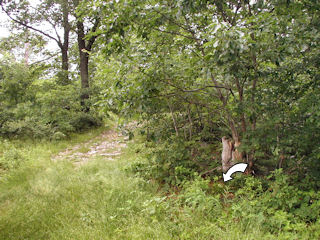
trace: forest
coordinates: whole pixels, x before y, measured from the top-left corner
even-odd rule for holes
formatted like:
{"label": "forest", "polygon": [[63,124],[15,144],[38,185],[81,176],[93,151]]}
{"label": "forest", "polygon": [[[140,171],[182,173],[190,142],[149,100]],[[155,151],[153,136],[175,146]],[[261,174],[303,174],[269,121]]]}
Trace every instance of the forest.
{"label": "forest", "polygon": [[192,239],[320,239],[320,144],[320,84],[320,2],[315,0],[38,0],[0,0],[0,239]]}

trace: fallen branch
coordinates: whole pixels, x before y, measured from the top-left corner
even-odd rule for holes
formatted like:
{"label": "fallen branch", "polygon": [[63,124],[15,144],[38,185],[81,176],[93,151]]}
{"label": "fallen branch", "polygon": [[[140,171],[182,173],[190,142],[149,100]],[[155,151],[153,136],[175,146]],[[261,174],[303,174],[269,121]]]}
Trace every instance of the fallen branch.
{"label": "fallen branch", "polygon": [[219,171],[223,169],[221,168],[223,167],[219,166],[218,167],[211,169],[199,175],[203,177],[204,176],[210,173],[216,171],[214,170],[219,170]]}

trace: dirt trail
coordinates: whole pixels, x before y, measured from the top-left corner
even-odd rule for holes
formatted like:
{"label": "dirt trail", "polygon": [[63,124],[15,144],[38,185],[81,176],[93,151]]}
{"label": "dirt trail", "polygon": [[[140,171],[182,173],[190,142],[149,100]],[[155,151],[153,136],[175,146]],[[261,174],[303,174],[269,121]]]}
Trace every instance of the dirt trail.
{"label": "dirt trail", "polygon": [[122,149],[127,146],[125,142],[123,137],[113,130],[109,130],[96,137],[85,143],[79,144],[65,150],[65,151],[61,152],[51,160],[56,161],[63,159],[67,159],[73,162],[75,166],[80,166],[87,163],[91,159],[100,156],[107,160],[113,160],[121,154]]}

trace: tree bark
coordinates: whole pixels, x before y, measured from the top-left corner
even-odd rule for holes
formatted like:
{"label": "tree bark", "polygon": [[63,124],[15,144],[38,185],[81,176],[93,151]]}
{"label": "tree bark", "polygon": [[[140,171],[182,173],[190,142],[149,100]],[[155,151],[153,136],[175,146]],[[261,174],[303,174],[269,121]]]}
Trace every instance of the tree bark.
{"label": "tree bark", "polygon": [[27,43],[25,43],[25,50],[24,61],[26,66],[30,65],[29,64],[30,49],[30,45],[27,41]]}
{"label": "tree bark", "polygon": [[191,114],[190,106],[188,106],[188,113],[189,127],[189,139],[191,142],[192,138],[192,133],[193,123],[192,119]]}
{"label": "tree bark", "polygon": [[176,134],[176,136],[179,136],[179,132],[177,127],[177,123],[174,115],[173,110],[169,102],[168,101],[168,106],[170,110],[172,119],[173,121],[174,127]]}
{"label": "tree bark", "polygon": [[69,59],[68,55],[69,45],[69,38],[71,27],[70,28],[69,17],[69,10],[68,1],[66,0],[64,0],[61,5],[62,6],[63,18],[63,27],[64,31],[63,38],[63,42],[60,47],[61,51],[62,61],[62,83],[66,85],[69,84],[70,84],[69,73]]}
{"label": "tree bark", "polygon": [[63,37],[63,42],[60,36],[57,31],[55,25],[58,22],[52,23],[50,19],[49,19],[44,16],[44,20],[52,26],[56,36],[53,35],[45,30],[36,28],[31,25],[29,25],[28,21],[13,17],[9,9],[6,9],[4,1],[0,1],[1,8],[13,22],[25,27],[42,35],[50,39],[55,41],[60,49],[61,54],[62,66],[61,65],[62,70],[62,74],[58,77],[61,83],[65,85],[70,83],[69,78],[69,60],[68,56],[69,46],[69,36],[71,29],[69,21],[70,8],[68,0],[63,0],[61,3],[62,19],[64,32]]}
{"label": "tree bark", "polygon": [[69,73],[69,63],[68,52],[68,48],[64,46],[60,48],[61,53],[62,67],[61,65],[62,70],[60,76],[59,74],[60,81],[59,81],[62,85],[66,85],[70,84]]}
{"label": "tree bark", "polygon": [[[80,68],[81,86],[81,90],[82,92],[80,97],[81,99],[81,105],[84,106],[85,106],[85,102],[88,98],[89,100],[89,70],[88,72],[89,64],[89,54],[86,52],[81,51],[80,56]],[[85,110],[89,110],[87,107]]]}
{"label": "tree bark", "polygon": [[[85,101],[90,98],[89,97],[88,91],[89,85],[89,70],[88,72],[89,64],[89,56],[87,48],[85,39],[84,26],[83,22],[78,20],[77,23],[78,46],[80,61],[80,70],[81,86],[81,90],[82,92],[80,96],[81,105],[84,107],[85,105]],[[90,110],[85,108],[84,110]]]}
{"label": "tree bark", "polygon": [[[77,33],[78,47],[80,59],[80,70],[81,86],[81,90],[82,92],[80,97],[80,101],[84,111],[89,111],[90,109],[85,103],[88,98],[89,100],[89,86],[90,88],[89,79],[89,53],[92,49],[94,43],[97,37],[97,35],[95,35],[91,37],[86,41],[85,37],[86,37],[85,31],[84,28],[84,24],[80,17],[78,15],[77,17]],[[96,32],[97,29],[100,22],[100,18],[96,18],[95,22],[92,28],[91,27],[91,32]]]}
{"label": "tree bark", "polygon": [[234,147],[232,143],[232,141],[228,140],[225,136],[223,137],[222,138],[222,144],[223,148],[221,157],[222,159],[222,168],[223,172],[227,172],[229,168],[233,166],[234,162],[232,157],[233,155],[233,151]]}

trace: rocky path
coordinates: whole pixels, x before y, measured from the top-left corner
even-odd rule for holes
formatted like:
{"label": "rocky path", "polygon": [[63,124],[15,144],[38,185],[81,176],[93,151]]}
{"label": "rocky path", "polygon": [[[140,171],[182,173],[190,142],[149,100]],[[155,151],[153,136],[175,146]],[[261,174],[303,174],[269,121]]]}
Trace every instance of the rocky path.
{"label": "rocky path", "polygon": [[118,133],[113,130],[109,130],[96,137],[85,143],[76,145],[71,148],[67,148],[65,151],[61,152],[51,160],[56,161],[63,159],[67,159],[73,162],[75,166],[80,166],[87,163],[90,159],[94,159],[96,157],[101,157],[107,160],[111,161],[121,154],[122,149],[126,147],[126,144],[123,136],[119,135]]}

